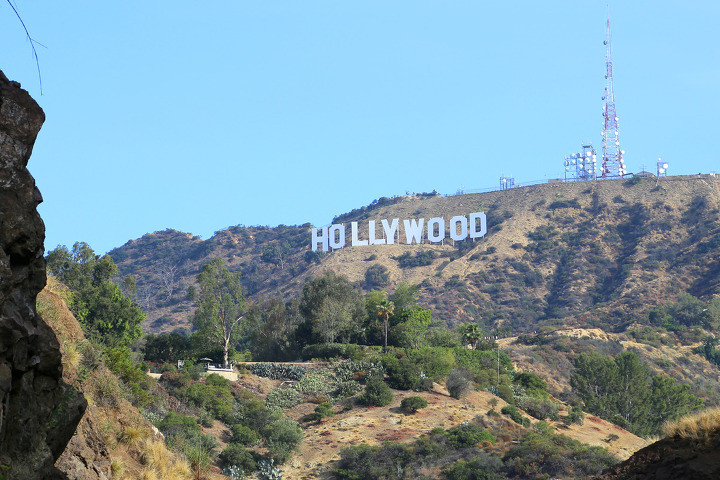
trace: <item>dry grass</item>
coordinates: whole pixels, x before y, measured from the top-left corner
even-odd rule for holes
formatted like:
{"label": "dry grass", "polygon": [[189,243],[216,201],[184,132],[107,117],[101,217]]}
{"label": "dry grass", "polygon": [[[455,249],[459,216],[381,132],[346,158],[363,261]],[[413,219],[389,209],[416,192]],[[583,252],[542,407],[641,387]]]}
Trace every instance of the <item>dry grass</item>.
{"label": "dry grass", "polygon": [[710,440],[720,433],[720,407],[716,407],[695,414],[684,417],[678,420],[666,423],[662,431],[666,437],[677,437],[706,442]]}
{"label": "dry grass", "polygon": [[126,426],[124,430],[120,440],[124,443],[130,446],[134,447],[140,444],[140,442],[148,438],[149,436],[149,432],[147,429],[140,427]]}
{"label": "dry grass", "polygon": [[112,459],[110,467],[113,478],[122,478],[126,468],[125,462],[120,459]]}
{"label": "dry grass", "polygon": [[79,366],[83,358],[83,354],[78,348],[76,344],[72,343],[67,343],[64,345],[65,349],[65,354],[63,358],[69,366],[76,370]]}
{"label": "dry grass", "polygon": [[161,440],[147,440],[144,444],[141,450],[141,456],[143,463],[146,467],[143,473],[143,479],[147,475],[153,474],[157,480],[182,480],[192,478],[190,467],[187,462],[174,453],[167,449],[165,443]]}
{"label": "dry grass", "polygon": [[155,471],[156,470],[150,469],[145,469],[141,474],[139,478],[141,480],[159,480],[161,479]]}

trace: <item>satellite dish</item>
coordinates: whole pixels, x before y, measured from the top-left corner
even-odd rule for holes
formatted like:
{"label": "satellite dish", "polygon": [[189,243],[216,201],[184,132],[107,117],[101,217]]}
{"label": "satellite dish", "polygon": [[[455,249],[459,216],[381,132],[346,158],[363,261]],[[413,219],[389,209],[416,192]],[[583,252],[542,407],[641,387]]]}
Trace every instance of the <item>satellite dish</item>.
{"label": "satellite dish", "polygon": [[664,169],[667,169],[668,168],[668,164],[666,163],[664,163],[663,166]]}

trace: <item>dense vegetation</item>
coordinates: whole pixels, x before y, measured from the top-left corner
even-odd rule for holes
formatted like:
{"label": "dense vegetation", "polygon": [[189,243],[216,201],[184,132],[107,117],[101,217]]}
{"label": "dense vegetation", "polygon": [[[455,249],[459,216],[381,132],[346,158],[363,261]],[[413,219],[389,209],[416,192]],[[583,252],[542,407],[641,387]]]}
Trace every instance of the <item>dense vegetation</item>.
{"label": "dense vegetation", "polygon": [[[601,447],[589,447],[562,435],[554,434],[546,423],[540,422],[530,431],[522,433],[501,420],[495,421],[478,418],[475,423],[464,423],[448,430],[436,428],[413,443],[405,444],[387,442],[378,446],[363,445],[347,447],[342,450],[339,466],[334,472],[336,478],[352,480],[400,479],[413,478],[422,479],[439,478],[424,472],[440,470],[442,477],[449,480],[474,479],[492,480],[506,478],[540,479],[561,476],[584,476],[597,474],[617,461]],[[516,444],[504,452],[496,448],[495,443],[500,436],[517,438]]]}

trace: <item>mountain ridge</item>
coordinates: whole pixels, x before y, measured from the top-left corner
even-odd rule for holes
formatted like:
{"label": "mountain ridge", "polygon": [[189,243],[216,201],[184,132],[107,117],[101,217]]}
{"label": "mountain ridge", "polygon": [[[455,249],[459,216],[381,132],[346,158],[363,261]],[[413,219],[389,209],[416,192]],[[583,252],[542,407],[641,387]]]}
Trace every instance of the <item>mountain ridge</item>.
{"label": "mountain ridge", "polygon": [[[383,200],[336,217],[335,221],[358,222],[361,238],[367,238],[367,220],[449,217],[483,210],[487,216],[488,234],[477,241],[347,247],[327,253],[310,250],[311,225],[266,227],[228,227],[207,240],[182,232],[167,230],[145,235],[109,252],[123,275],[133,274],[138,279],[139,297],[149,316],[143,328],[153,333],[188,328],[193,305],[186,295],[202,264],[217,256],[223,257],[231,270],[241,270],[247,295],[253,299],[277,294],[286,300],[298,294],[307,279],[332,269],[368,291],[365,275],[369,266],[387,270],[388,282],[374,287],[391,288],[404,281],[420,285],[420,301],[448,326],[472,320],[492,328],[509,327],[516,331],[531,330],[531,323],[564,319],[563,324],[588,325],[600,316],[613,317],[613,323],[626,324],[653,305],[674,299],[680,290],[704,297],[714,296],[720,283],[720,263],[713,249],[720,244],[720,231],[717,224],[720,188],[714,175],[620,179],[589,182],[551,183],[485,193],[450,196],[414,195]],[[639,296],[651,301],[638,302]]]}

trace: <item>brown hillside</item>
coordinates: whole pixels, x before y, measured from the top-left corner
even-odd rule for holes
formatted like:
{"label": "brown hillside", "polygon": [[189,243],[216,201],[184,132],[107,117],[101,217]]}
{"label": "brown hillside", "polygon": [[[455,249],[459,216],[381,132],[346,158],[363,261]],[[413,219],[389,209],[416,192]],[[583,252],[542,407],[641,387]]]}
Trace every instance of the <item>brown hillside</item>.
{"label": "brown hillside", "polygon": [[80,326],[66,306],[63,297],[67,290],[50,276],[47,287],[37,296],[37,310],[47,321],[60,341],[63,365],[63,379],[84,395],[88,402],[88,407],[75,433],[55,465],[70,478],[78,480],[155,478],[168,480],[191,478],[189,467],[185,462],[166,449],[160,434],[140,413],[137,409],[123,398],[119,381],[103,364],[99,353],[85,338]]}
{"label": "brown hillside", "polygon": [[[361,239],[367,235],[367,220],[444,217],[483,211],[488,215],[488,235],[480,241],[437,244],[348,247],[322,255],[310,251],[310,226],[231,227],[204,241],[185,233],[170,230],[148,234],[110,252],[123,274],[134,274],[138,280],[140,302],[149,315],[143,328],[153,333],[187,327],[194,307],[186,295],[202,265],[214,257],[223,257],[232,270],[241,270],[248,296],[280,295],[286,298],[297,295],[306,279],[332,269],[365,288],[365,271],[376,263],[389,269],[389,290],[403,280],[421,285],[421,303],[433,310],[435,320],[452,325],[467,321],[481,322],[492,328],[507,325],[516,332],[531,331],[541,323],[584,326],[599,319],[617,325],[628,325],[653,305],[670,301],[682,290],[703,298],[715,294],[720,284],[720,226],[718,222],[719,187],[717,176],[702,175],[663,178],[544,184],[493,192],[445,197],[437,195],[409,196],[382,200],[340,217],[343,222],[359,221]],[[423,251],[435,256],[428,265],[408,266],[397,259],[406,253],[413,257]],[[274,247],[283,250],[282,260],[267,255]]]}

